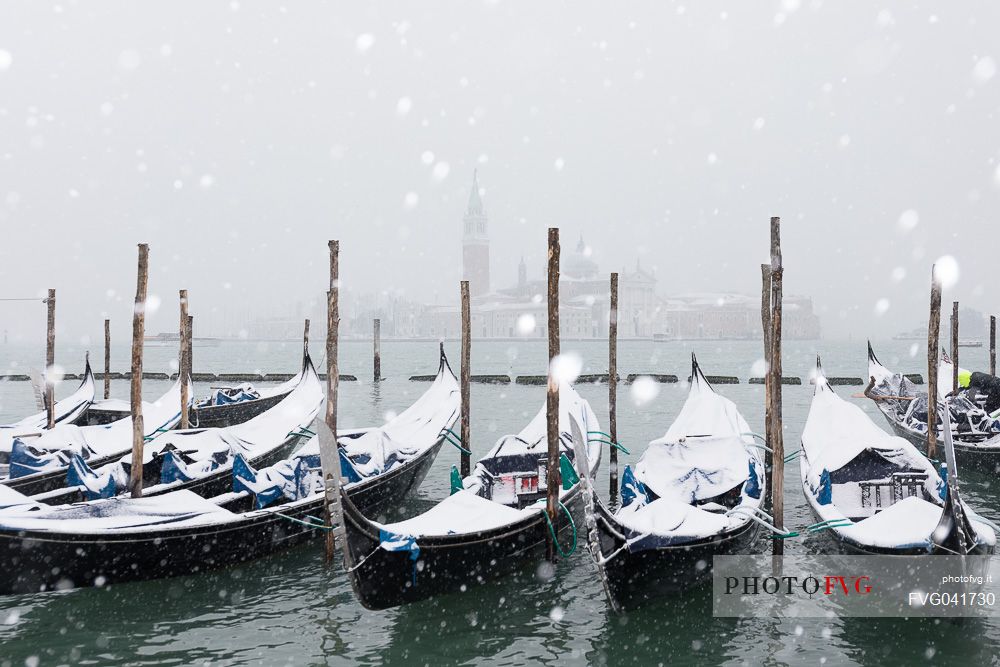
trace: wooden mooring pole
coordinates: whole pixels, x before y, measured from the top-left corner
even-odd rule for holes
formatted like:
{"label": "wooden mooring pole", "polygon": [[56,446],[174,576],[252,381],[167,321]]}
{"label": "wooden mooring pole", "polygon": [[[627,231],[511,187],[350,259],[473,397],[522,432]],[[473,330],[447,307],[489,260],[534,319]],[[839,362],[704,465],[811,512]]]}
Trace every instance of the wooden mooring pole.
{"label": "wooden mooring pole", "polygon": [[771,267],[767,264],[761,264],[762,283],[761,304],[761,316],[765,366],[764,377],[765,412],[764,427],[765,444],[768,448],[764,452],[765,458],[766,484],[765,507],[770,507],[772,502],[773,476],[773,455],[770,449],[772,445],[771,430],[771,386],[769,369],[771,360],[770,340],[771,336]]}
{"label": "wooden mooring pole", "polygon": [[54,390],[55,336],[55,321],[56,289],[49,289],[46,301],[47,307],[47,332],[46,355],[45,384],[45,401],[47,420],[47,428],[51,429],[55,427]]}
{"label": "wooden mooring pole", "polygon": [[193,373],[193,316],[188,315],[187,320],[187,343],[185,376],[190,380]]}
{"label": "wooden mooring pole", "polygon": [[957,394],[959,387],[959,305],[959,301],[954,301],[953,306],[951,320],[951,346],[952,368],[952,395]]}
{"label": "wooden mooring pole", "polygon": [[303,340],[303,357],[308,354],[309,342],[310,323],[310,319],[306,318],[304,321]]}
{"label": "wooden mooring pole", "polygon": [[[783,268],[780,241],[780,217],[771,217],[771,308],[770,359],[768,369],[770,384],[770,445],[773,451],[772,458],[772,507],[774,524],[779,530],[784,531],[783,502],[784,470],[784,457],[782,411],[782,332]],[[782,555],[784,544],[782,539],[773,539],[773,555]]]}
{"label": "wooden mooring pole", "polygon": [[[561,485],[561,478],[559,466],[560,443],[559,430],[559,389],[560,379],[553,375],[553,362],[560,353],[559,300],[560,255],[559,228],[548,228],[548,287],[547,291],[548,303],[547,323],[549,356],[546,410],[548,458],[547,465],[547,496],[546,509],[551,523],[556,526],[558,498]],[[549,534],[548,556],[551,561],[556,558],[556,543]]]}
{"label": "wooden mooring pole", "polygon": [[380,336],[380,319],[375,317],[373,328],[373,344],[374,366],[374,382],[381,382]]}
{"label": "wooden mooring pole", "polygon": [[466,453],[471,451],[471,325],[470,289],[469,281],[463,280],[460,284],[461,312],[461,363],[460,376],[461,404],[460,443],[464,451],[460,451],[460,474],[463,479],[471,474],[471,455]]}
{"label": "wooden mooring pole", "polygon": [[331,239],[328,243],[330,258],[330,275],[328,299],[326,353],[327,361],[327,397],[325,422],[332,436],[332,448],[321,448],[321,455],[325,455],[326,461],[322,461],[325,486],[324,518],[327,526],[325,545],[326,559],[328,563],[333,562],[335,547],[332,518],[332,490],[337,488],[337,484],[332,475],[340,475],[340,464],[337,450],[337,396],[339,375],[338,362],[339,298],[339,241]]}
{"label": "wooden mooring pole", "polygon": [[137,285],[133,316],[133,334],[131,354],[131,379],[130,404],[132,416],[132,455],[130,475],[131,497],[137,498],[142,496],[144,429],[142,409],[142,380],[145,309],[147,300],[148,270],[148,244],[138,244],[138,260]]}
{"label": "wooden mooring pole", "polygon": [[989,353],[989,368],[990,375],[996,376],[996,316],[990,316],[990,330]]}
{"label": "wooden mooring pole", "polygon": [[933,458],[937,456],[937,419],[939,338],[941,310],[941,285],[936,274],[936,266],[932,266],[932,277],[927,355],[928,363],[928,382],[927,453],[928,457]]}
{"label": "wooden mooring pole", "polygon": [[188,328],[188,293],[187,289],[180,289],[179,294],[180,307],[179,328],[179,337],[180,357],[178,363],[178,376],[180,384],[180,394],[181,400],[179,429],[189,429],[189,404],[190,400],[187,373]]}
{"label": "wooden mooring pole", "polygon": [[104,390],[103,395],[104,399],[110,398],[110,346],[111,342],[110,333],[110,319],[104,319],[104,337],[105,341],[104,348]]}
{"label": "wooden mooring pole", "polygon": [[609,348],[608,380],[609,398],[609,433],[612,444],[610,448],[609,460],[610,472],[610,487],[609,491],[611,502],[615,501],[617,497],[618,487],[617,412],[616,408],[618,379],[617,370],[618,296],[618,283],[619,275],[616,271],[610,274]]}

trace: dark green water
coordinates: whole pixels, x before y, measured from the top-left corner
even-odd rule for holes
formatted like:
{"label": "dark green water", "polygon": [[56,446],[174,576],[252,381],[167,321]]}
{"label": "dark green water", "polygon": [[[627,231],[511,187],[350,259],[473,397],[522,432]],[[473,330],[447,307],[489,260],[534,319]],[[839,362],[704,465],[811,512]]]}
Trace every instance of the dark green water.
{"label": "dark green water", "polygon": [[[427,664],[588,664],[609,665],[758,664],[897,665],[930,664],[996,665],[1000,651],[1000,621],[950,622],[837,618],[788,620],[712,618],[710,589],[695,590],[628,615],[612,614],[588,557],[580,552],[557,565],[554,574],[529,568],[518,577],[393,610],[371,613],[355,602],[346,577],[337,567],[324,566],[321,548],[314,544],[237,568],[201,575],[93,589],[0,598],[0,665],[47,664]],[[355,426],[381,421],[387,411],[403,409],[426,386],[404,380],[409,374],[433,372],[435,343],[385,343],[382,372],[390,378],[376,388],[366,381],[341,385],[341,424]],[[483,454],[501,434],[518,430],[544,401],[541,387],[473,386],[473,453]],[[685,397],[683,385],[665,385],[651,402],[637,406],[626,386],[619,393],[619,438],[633,452],[623,462],[635,461],[648,441],[663,434]],[[745,383],[759,354],[759,343],[695,344],[706,373],[739,375],[744,384],[718,387],[738,404],[753,428],[762,427],[762,389]],[[298,345],[242,343],[195,350],[197,370],[292,370]],[[829,374],[863,376],[866,362],[864,343],[786,343],[785,374],[807,377],[816,350],[821,351]],[[474,372],[544,373],[544,344],[491,342],[475,346]],[[690,347],[677,343],[624,342],[620,351],[620,371],[687,374]],[[448,471],[459,455],[454,449],[443,451],[416,498],[403,505],[403,515],[416,512],[448,494]],[[809,384],[784,388],[786,449],[796,448],[811,396]],[[963,472],[963,494],[985,517],[1000,520],[995,486],[988,477]],[[787,526],[800,527],[812,522],[798,486],[798,464],[791,464],[785,486]],[[32,408],[28,383],[0,383],[0,419],[6,420]],[[909,372],[923,370],[906,343],[885,343],[880,350],[883,363]],[[344,344],[342,370],[366,378],[370,370],[369,344]],[[585,373],[605,370],[605,343],[564,343],[564,350],[577,350],[585,361]],[[820,552],[830,548],[822,536],[787,541],[788,553]],[[603,385],[580,388],[606,422],[607,388]],[[0,369],[41,353],[12,347],[0,347]],[[152,351],[148,370],[166,370],[172,350]],[[963,365],[979,369],[985,361],[985,350],[963,350]],[[82,350],[60,349],[57,357],[72,373]],[[598,473],[598,489],[607,494],[607,461]],[[163,383],[148,382],[150,396],[163,390]],[[115,383],[114,394],[125,396],[126,383]],[[842,387],[838,392],[845,397],[861,388]],[[865,401],[857,401],[884,426]],[[764,537],[755,548],[770,548]]]}

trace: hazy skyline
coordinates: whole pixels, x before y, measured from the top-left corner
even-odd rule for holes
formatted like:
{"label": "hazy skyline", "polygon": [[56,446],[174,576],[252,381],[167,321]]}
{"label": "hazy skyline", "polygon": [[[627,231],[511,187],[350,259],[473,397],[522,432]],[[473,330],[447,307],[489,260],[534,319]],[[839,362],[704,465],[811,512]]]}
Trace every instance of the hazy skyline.
{"label": "hazy skyline", "polygon": [[[961,275],[943,297],[989,313],[1000,309],[991,291],[1000,207],[1000,95],[995,34],[1000,8],[989,2],[880,8],[863,2],[829,3],[787,1],[762,4],[642,3],[614,9],[598,3],[547,5],[508,2],[269,5],[264,10],[246,3],[4,3],[0,15],[0,298],[35,296],[57,287],[59,335],[99,339],[104,316],[113,317],[116,338],[127,335],[134,295],[136,242],[151,244],[150,291],[164,303],[146,325],[149,332],[176,329],[176,289],[189,288],[196,319],[212,308],[269,316],[320,300],[327,280],[326,240],[341,239],[343,285],[354,292],[394,291],[418,302],[457,299],[461,268],[461,221],[474,168],[478,168],[490,219],[494,287],[513,284],[521,254],[535,277],[544,263],[546,226],[560,226],[567,252],[583,234],[603,272],[641,263],[657,272],[660,293],[758,290],[770,215],[782,215],[787,292],[813,297],[827,337],[889,336],[926,322],[930,264],[943,254],[956,257]],[[3,328],[18,336],[44,336],[43,306],[1,302]]]}

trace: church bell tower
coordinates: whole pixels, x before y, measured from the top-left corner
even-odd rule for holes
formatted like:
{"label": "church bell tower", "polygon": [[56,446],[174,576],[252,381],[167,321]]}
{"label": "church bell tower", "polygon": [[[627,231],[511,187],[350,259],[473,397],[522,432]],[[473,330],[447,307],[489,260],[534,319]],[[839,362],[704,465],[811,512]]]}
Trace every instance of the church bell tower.
{"label": "church bell tower", "polygon": [[481,195],[476,171],[474,171],[472,187],[469,198],[467,210],[463,218],[463,279],[468,280],[470,284],[470,295],[473,297],[488,293],[490,289],[490,267],[488,225],[488,219]]}

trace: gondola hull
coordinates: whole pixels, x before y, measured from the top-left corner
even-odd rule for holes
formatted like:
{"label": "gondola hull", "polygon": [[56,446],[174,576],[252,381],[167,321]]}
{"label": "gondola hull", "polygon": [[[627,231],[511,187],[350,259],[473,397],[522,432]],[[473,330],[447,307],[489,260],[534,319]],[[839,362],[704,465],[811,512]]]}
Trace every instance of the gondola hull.
{"label": "gondola hull", "polygon": [[[839,553],[850,555],[891,555],[910,556],[929,555],[926,547],[908,547],[898,548],[878,547],[864,544],[848,538],[837,531],[831,529],[823,531],[825,540]],[[993,555],[995,548],[987,545],[979,544],[968,554],[974,556],[980,556]],[[810,505],[810,512],[817,521],[822,521],[822,516]]]}
{"label": "gondola hull", "polygon": [[[362,605],[373,610],[389,608],[429,598],[444,593],[464,591],[511,573],[538,566],[546,557],[551,532],[545,514],[540,512],[516,523],[483,532],[418,538],[419,553],[414,560],[412,551],[390,551],[382,548],[377,529],[346,502],[344,513],[347,547],[350,551],[350,561],[356,564],[349,573],[354,590]],[[583,525],[583,496],[576,486],[561,501],[573,518],[572,522],[562,511],[553,524],[562,546],[574,542],[574,525]]]}
{"label": "gondola hull", "polygon": [[596,505],[596,521],[600,549],[606,560],[600,565],[607,582],[607,590],[616,608],[624,610],[636,609],[658,598],[678,594],[702,584],[711,578],[713,556],[748,553],[758,533],[757,523],[751,521],[731,531],[681,544],[654,548],[633,552],[626,547],[626,530],[601,503]]}
{"label": "gondola hull", "polygon": [[[192,528],[151,530],[127,535],[104,536],[40,532],[0,533],[0,561],[6,566],[0,569],[0,594],[24,593],[170,577],[204,572],[253,560],[322,536],[325,531],[310,526],[313,517],[322,516],[322,496],[279,506],[273,511],[252,512],[238,521]],[[440,441],[415,458],[387,474],[372,478],[347,490],[349,496],[366,512],[384,510],[387,505],[399,502],[423,481],[442,445]],[[228,507],[234,511],[249,511],[250,497],[244,494],[233,502],[245,507]]]}
{"label": "gondola hull", "polygon": [[[954,448],[957,462],[963,469],[974,470],[981,472],[992,473],[1000,472],[1000,437],[996,437],[987,442],[991,444],[970,444],[959,439],[962,435],[957,435],[954,441]],[[906,427],[884,410],[880,409],[894,434],[907,440],[923,453],[927,453],[927,435]]]}
{"label": "gondola hull", "polygon": [[[235,403],[202,407],[192,407],[190,411],[190,423],[192,428],[224,428],[246,422],[274,407],[292,392],[288,391],[281,394]],[[107,410],[90,407],[78,421],[79,425],[106,425],[129,416],[129,411]]]}

